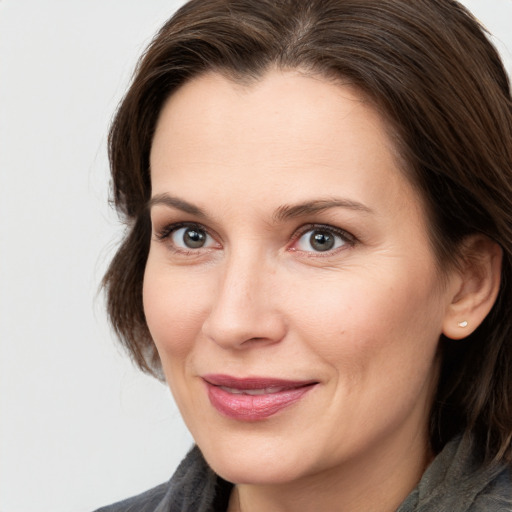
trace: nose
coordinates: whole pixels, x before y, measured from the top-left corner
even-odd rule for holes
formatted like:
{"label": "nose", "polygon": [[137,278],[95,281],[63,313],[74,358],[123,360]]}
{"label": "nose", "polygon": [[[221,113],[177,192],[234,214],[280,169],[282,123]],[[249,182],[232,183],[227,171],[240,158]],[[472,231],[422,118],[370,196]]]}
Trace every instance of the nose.
{"label": "nose", "polygon": [[260,346],[279,342],[284,336],[286,331],[286,323],[277,300],[278,284],[277,273],[270,262],[265,262],[263,258],[258,258],[254,255],[241,254],[233,256],[225,261],[217,283],[217,289],[214,293],[210,311],[203,324],[202,331],[205,336],[218,345],[226,349],[245,349],[256,344]]}

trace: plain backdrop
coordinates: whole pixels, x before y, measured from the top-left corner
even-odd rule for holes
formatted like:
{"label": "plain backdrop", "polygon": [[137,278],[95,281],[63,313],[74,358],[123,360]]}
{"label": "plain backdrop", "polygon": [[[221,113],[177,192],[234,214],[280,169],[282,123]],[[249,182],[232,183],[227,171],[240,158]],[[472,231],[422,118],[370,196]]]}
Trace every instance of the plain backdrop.
{"label": "plain backdrop", "polygon": [[[98,288],[101,277],[122,233],[122,226],[108,205],[109,181],[105,144],[109,121],[128,83],[136,60],[157,29],[182,2],[169,0],[0,0],[0,512],[84,512],[139,492],[167,480],[192,443],[166,387],[135,370],[116,345],[107,324]],[[512,0],[469,0],[465,2],[494,35],[509,70],[512,66]]]}

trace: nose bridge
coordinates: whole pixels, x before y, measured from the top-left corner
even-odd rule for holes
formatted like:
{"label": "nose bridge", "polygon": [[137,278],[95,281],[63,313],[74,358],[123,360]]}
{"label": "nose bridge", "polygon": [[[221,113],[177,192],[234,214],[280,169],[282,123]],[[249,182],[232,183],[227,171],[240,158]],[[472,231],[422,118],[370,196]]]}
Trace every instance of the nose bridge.
{"label": "nose bridge", "polygon": [[211,310],[203,326],[204,333],[216,343],[226,348],[242,347],[248,340],[271,343],[278,341],[284,334],[283,329],[284,325],[277,309],[273,306],[272,291],[275,285],[275,278],[276,274],[272,262],[268,260],[263,252],[251,244],[232,251],[224,260],[222,269],[219,273],[217,288]]}
{"label": "nose bridge", "polygon": [[220,285],[218,301],[219,305],[225,301],[227,306],[232,301],[236,304],[243,306],[246,302],[249,307],[251,302],[256,303],[257,296],[263,292],[258,286],[265,275],[265,263],[262,258],[255,255],[248,255],[243,253],[238,255],[234,254],[226,263],[225,270]]}

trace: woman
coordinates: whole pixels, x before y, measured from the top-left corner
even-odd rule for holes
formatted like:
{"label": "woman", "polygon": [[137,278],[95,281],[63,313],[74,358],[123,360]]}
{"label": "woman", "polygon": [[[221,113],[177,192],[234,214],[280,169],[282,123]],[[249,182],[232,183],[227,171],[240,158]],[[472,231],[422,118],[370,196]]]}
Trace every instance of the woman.
{"label": "woman", "polygon": [[131,227],[105,278],[109,313],[117,333],[141,369],[166,379],[196,444],[169,483],[104,510],[257,511],[497,511],[512,510],[510,477],[512,421],[511,401],[512,211],[512,106],[509,83],[498,56],[478,24],[462,6],[452,0],[192,0],[164,25],[146,52],[111,128],[110,150],[115,202]]}

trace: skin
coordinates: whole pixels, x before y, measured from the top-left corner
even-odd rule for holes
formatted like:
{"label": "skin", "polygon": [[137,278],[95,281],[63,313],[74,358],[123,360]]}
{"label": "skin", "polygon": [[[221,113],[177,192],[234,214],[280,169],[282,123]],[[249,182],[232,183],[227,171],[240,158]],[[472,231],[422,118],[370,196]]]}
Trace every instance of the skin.
{"label": "skin", "polygon": [[[400,168],[385,121],[357,90],[294,71],[271,70],[255,84],[241,86],[218,74],[206,74],[182,86],[166,103],[159,118],[150,156],[153,203],[151,207],[153,234],[144,281],[143,299],[146,317],[170,387],[186,423],[209,464],[222,477],[237,484],[229,510],[315,511],[324,510],[393,511],[414,487],[432,457],[426,428],[438,371],[437,345],[462,279],[454,272],[441,277],[428,237],[427,222],[421,199]],[[228,374],[237,377],[266,376],[319,382],[303,399],[263,421],[243,422],[222,415],[211,405],[201,375]],[[320,252],[310,244],[311,224],[319,225],[337,241],[334,249]],[[190,222],[207,237],[204,247],[188,248],[183,240],[184,229],[172,225]],[[342,204],[319,210],[289,210],[296,204],[337,199]],[[163,199],[171,196],[189,205]],[[285,210],[296,215],[277,215]],[[341,237],[337,228],[350,235]]]}

